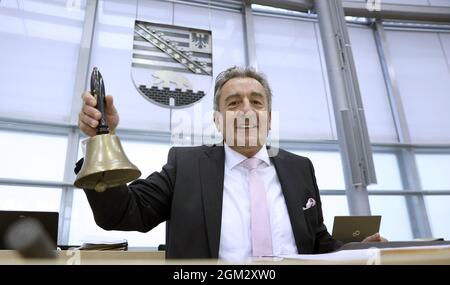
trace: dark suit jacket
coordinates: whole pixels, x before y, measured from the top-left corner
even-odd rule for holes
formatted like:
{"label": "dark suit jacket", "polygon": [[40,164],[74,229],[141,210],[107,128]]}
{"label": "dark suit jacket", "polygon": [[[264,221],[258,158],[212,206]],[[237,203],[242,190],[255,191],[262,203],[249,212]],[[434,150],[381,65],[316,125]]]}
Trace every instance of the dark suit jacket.
{"label": "dark suit jacket", "polygon": [[[174,147],[170,149],[167,163],[160,172],[155,172],[146,178],[137,180],[126,186],[111,188],[101,194],[91,190],[85,190],[97,224],[107,230],[133,230],[147,232],[162,222],[167,221],[166,258],[218,258],[221,226],[222,205],[224,174],[224,146],[201,146],[199,147]],[[311,161],[307,158],[295,155],[280,149],[278,155],[272,158],[284,195],[297,248],[300,254],[323,253],[338,249],[343,244],[331,238],[324,224],[319,193]],[[316,200],[316,206],[304,211],[303,208],[310,197]]]}

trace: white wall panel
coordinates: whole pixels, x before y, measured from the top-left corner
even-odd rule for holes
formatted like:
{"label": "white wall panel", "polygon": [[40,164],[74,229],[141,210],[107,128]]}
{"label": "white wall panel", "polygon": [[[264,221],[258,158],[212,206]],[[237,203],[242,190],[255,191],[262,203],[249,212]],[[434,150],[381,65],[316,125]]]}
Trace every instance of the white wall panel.
{"label": "white wall panel", "polygon": [[326,73],[322,68],[318,42],[314,27],[314,23],[310,22],[263,16],[254,16],[256,49],[259,70],[266,74],[273,90],[273,111],[280,112],[280,138],[285,139],[333,139],[332,126],[334,122],[330,116],[332,109],[326,91],[324,80]]}
{"label": "white wall panel", "polygon": [[69,9],[65,6],[67,1],[60,0],[51,2],[37,1],[0,1],[0,116],[14,118],[58,122],[69,122],[74,86],[74,81],[83,26],[85,1],[80,1],[79,9]]}
{"label": "white wall panel", "polygon": [[[121,116],[121,121],[119,127],[142,129],[154,131],[169,131],[170,121],[170,114],[169,109],[160,107],[153,104],[140,95],[133,84],[131,76],[131,60],[132,54],[134,21],[136,16],[136,2],[118,2],[101,1],[100,9],[93,50],[92,65],[100,68],[105,81],[107,92],[115,97],[115,103]],[[245,65],[245,56],[242,14],[224,11],[159,1],[139,1],[138,19],[146,21],[174,25],[212,30],[213,38],[213,78],[224,69],[233,65]],[[173,113],[174,118],[181,113],[186,113],[192,125],[196,122],[201,125],[204,121],[208,121],[204,125],[212,124],[212,116],[207,116],[213,106],[213,97],[211,93],[213,81],[211,81],[211,88],[206,91],[207,95],[197,104],[191,107],[177,110]],[[201,127],[194,131],[201,132]]]}
{"label": "white wall panel", "polygon": [[[449,7],[450,5],[450,0],[381,0],[381,4],[385,3],[388,4],[412,5],[436,6],[440,6]],[[367,0],[343,0],[346,2],[367,2]]]}
{"label": "white wall panel", "polygon": [[380,228],[380,234],[390,241],[406,241],[412,239],[412,232],[406,205],[405,197],[401,196],[369,196],[371,211],[371,215],[380,215],[382,216]]}
{"label": "white wall panel", "polygon": [[397,142],[398,140],[383,75],[373,35],[373,30],[366,27],[348,27],[349,33],[356,70],[359,84],[370,138],[372,142]]}
{"label": "white wall panel", "polygon": [[[445,54],[441,46],[438,34],[433,32],[420,32],[386,31],[389,48],[399,87],[400,93],[403,103],[412,141],[416,143],[450,143],[450,112],[448,111],[450,107],[450,74],[448,62],[448,55]],[[443,40],[445,47],[448,50],[446,38]]]}

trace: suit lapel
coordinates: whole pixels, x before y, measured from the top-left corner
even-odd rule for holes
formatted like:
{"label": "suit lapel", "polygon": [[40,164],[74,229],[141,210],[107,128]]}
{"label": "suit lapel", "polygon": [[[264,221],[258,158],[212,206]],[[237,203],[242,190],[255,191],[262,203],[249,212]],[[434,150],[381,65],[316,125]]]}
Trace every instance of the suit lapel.
{"label": "suit lapel", "polygon": [[295,166],[283,152],[279,152],[277,156],[270,158],[274,164],[282,189],[291,223],[294,236],[299,254],[313,252],[313,234],[308,229],[302,206],[303,202],[307,200],[305,196],[307,192],[305,184],[302,180],[297,168]]}
{"label": "suit lapel", "polygon": [[220,238],[222,211],[224,175],[224,148],[220,146],[214,146],[205,150],[205,155],[199,159],[200,176],[201,180],[204,214],[209,246],[212,258],[218,258]]}

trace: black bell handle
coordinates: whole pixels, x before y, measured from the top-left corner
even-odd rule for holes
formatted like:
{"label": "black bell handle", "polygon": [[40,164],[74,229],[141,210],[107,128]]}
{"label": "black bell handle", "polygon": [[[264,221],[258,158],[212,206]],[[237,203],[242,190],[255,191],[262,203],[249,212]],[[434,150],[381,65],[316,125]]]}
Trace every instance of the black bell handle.
{"label": "black bell handle", "polygon": [[100,120],[99,119],[99,124],[97,128],[97,135],[109,134],[109,128],[107,124],[106,116],[105,111],[106,99],[104,83],[103,79],[100,72],[97,67],[94,67],[91,76],[91,93],[96,99],[97,103],[96,108],[101,112],[102,116]]}

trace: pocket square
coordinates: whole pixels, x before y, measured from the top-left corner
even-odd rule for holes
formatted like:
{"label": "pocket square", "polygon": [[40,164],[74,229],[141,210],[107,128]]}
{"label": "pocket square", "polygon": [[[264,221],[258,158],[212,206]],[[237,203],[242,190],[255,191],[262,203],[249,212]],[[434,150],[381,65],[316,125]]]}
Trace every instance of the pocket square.
{"label": "pocket square", "polygon": [[305,207],[303,207],[303,209],[304,211],[313,207],[316,205],[316,201],[312,198],[309,198],[307,202]]}

